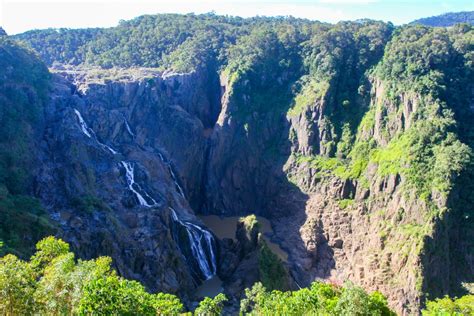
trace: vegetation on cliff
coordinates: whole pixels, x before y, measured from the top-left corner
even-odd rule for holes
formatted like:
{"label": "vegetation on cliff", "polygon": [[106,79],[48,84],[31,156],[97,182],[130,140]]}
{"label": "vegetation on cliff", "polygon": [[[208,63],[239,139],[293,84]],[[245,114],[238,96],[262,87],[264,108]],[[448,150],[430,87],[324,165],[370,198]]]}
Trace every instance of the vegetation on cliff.
{"label": "vegetation on cliff", "polygon": [[25,49],[7,37],[0,37],[0,242],[3,242],[3,248],[0,248],[0,255],[12,251],[21,256],[26,256],[31,253],[34,243],[46,235],[54,232],[54,228],[38,200],[30,196],[32,183],[31,172],[35,165],[35,155],[31,153],[34,148],[33,140],[37,126],[41,124],[43,107],[46,100],[50,74],[47,69],[34,53]]}
{"label": "vegetation on cliff", "polygon": [[[331,145],[331,150],[321,150],[315,155],[294,154],[296,164],[309,166],[322,181],[336,177],[344,180],[349,179],[359,187],[377,191],[377,184],[392,179],[401,190],[404,200],[419,204],[410,216],[409,210],[401,208],[392,215],[383,215],[381,227],[384,242],[381,253],[396,251],[403,254],[417,279],[416,289],[420,294],[424,291],[444,295],[438,283],[423,274],[429,274],[429,268],[423,272],[417,266],[417,258],[434,255],[437,259],[445,258],[439,251],[434,254],[436,246],[430,245],[426,236],[433,235],[435,231],[448,227],[459,231],[462,236],[464,250],[455,256],[451,277],[465,278],[469,273],[469,260],[466,254],[472,252],[472,244],[464,242],[472,229],[472,195],[463,187],[470,187],[467,175],[472,174],[473,159],[472,120],[472,94],[474,31],[472,26],[461,24],[448,29],[441,28],[437,29],[421,26],[407,26],[396,29],[385,47],[381,60],[361,76],[372,83],[371,98],[364,98],[364,89],[358,90],[348,87],[358,95],[356,107],[363,110],[362,117],[344,134],[344,130],[334,133],[335,129],[331,127],[330,140],[322,143]],[[356,205],[366,207],[378,199],[374,194],[369,200]],[[330,121],[331,114],[323,113],[322,122]],[[308,104],[318,104],[320,95]],[[393,275],[393,282],[404,282]],[[331,99],[329,90],[324,98]],[[399,241],[410,240],[408,244]],[[467,277],[469,283],[473,278]]]}

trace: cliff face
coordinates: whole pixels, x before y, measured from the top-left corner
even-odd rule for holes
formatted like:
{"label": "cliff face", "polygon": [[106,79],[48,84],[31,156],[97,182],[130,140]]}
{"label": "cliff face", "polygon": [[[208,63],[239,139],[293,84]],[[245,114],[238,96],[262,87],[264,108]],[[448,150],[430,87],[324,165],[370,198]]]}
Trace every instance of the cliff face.
{"label": "cliff face", "polygon": [[[212,117],[212,102],[201,84],[206,81],[196,73],[183,74],[135,73],[142,77],[133,79],[127,73],[119,80],[98,80],[89,72],[62,71],[54,77],[52,90],[45,112],[44,136],[41,145],[41,169],[36,176],[35,192],[60,226],[62,235],[83,258],[91,258],[101,255],[111,255],[119,273],[127,277],[141,280],[151,290],[178,293],[186,297],[203,280],[216,273],[216,241],[195,216],[188,203],[197,196],[203,167],[206,121],[202,122],[199,116]],[[63,77],[75,80],[74,86]],[[199,240],[199,246],[193,245]]]}
{"label": "cliff face", "polygon": [[[359,47],[359,52],[369,51],[380,59],[374,71],[366,71],[372,66],[370,62],[364,64],[365,55],[352,56],[350,46],[342,43],[333,50],[342,50],[341,56],[350,56],[334,76],[326,79],[273,65],[272,72],[262,70],[225,72],[221,82],[224,88],[222,111],[211,138],[206,187],[207,205],[206,212],[225,215],[242,214],[253,212],[271,217],[278,242],[289,254],[289,265],[298,284],[306,285],[316,278],[329,279],[340,283],[351,280],[371,290],[378,290],[387,295],[397,311],[406,314],[417,313],[426,295],[440,295],[459,292],[461,282],[472,282],[472,245],[468,236],[472,231],[472,212],[466,210],[471,204],[468,192],[471,155],[468,123],[472,118],[472,73],[463,48],[459,46],[459,34],[437,34],[439,42],[426,41],[427,33],[415,34],[408,30],[391,39],[382,58],[380,47]],[[411,48],[421,45],[426,47],[431,71],[412,74],[408,80],[402,72],[398,78],[387,75],[398,71],[392,54],[402,54],[404,36],[411,36]],[[420,62],[426,57],[407,55],[402,63]],[[298,93],[290,92],[296,81],[303,83]],[[332,56],[330,51],[317,47],[319,54]],[[454,69],[462,69],[462,75],[453,80]],[[442,89],[432,87],[443,84]]]}

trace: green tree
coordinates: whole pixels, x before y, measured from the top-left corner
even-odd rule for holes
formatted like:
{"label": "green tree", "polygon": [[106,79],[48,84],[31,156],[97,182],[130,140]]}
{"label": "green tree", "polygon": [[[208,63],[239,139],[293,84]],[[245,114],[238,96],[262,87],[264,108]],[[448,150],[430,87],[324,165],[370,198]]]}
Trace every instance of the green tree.
{"label": "green tree", "polygon": [[19,259],[15,256],[10,254],[0,259],[0,314],[5,315],[25,315],[32,314],[35,306],[33,297],[35,281],[34,274],[28,263]]}
{"label": "green tree", "polygon": [[68,253],[69,251],[69,244],[68,244],[60,239],[56,239],[55,237],[50,236],[43,239],[36,244],[36,250],[35,254],[31,258],[31,264],[34,269],[38,272],[42,272],[55,258]]}
{"label": "green tree", "polygon": [[287,290],[289,287],[289,278],[288,273],[281,259],[274,253],[271,250],[263,239],[260,242],[260,250],[258,259],[260,276],[261,281],[266,288],[272,290],[276,289],[281,290]]}
{"label": "green tree", "polygon": [[465,295],[464,297],[452,299],[447,296],[443,298],[439,298],[433,301],[427,301],[426,307],[422,312],[423,316],[448,316],[474,315],[474,295]]}
{"label": "green tree", "polygon": [[153,307],[154,306],[158,315],[179,315],[183,311],[184,307],[179,298],[174,295],[170,294],[162,293],[158,293],[152,296],[153,303]]}
{"label": "green tree", "polygon": [[[155,315],[159,312],[168,313],[166,312],[176,313],[183,308],[181,304],[174,296],[157,296],[146,292],[144,287],[138,282],[134,281],[126,280],[114,275],[109,276],[93,280],[84,287],[79,306],[79,315],[109,315],[113,314],[126,315]],[[169,303],[165,301],[171,299]]]}
{"label": "green tree", "polygon": [[219,294],[213,298],[206,297],[200,302],[194,313],[195,315],[202,316],[217,316],[221,315],[224,305],[224,304],[227,300],[226,296],[221,293]]}
{"label": "green tree", "polygon": [[349,315],[354,316],[373,315],[388,316],[395,315],[387,306],[387,302],[380,293],[376,292],[370,295],[360,287],[355,286],[348,282],[342,291],[334,312],[338,315]]}

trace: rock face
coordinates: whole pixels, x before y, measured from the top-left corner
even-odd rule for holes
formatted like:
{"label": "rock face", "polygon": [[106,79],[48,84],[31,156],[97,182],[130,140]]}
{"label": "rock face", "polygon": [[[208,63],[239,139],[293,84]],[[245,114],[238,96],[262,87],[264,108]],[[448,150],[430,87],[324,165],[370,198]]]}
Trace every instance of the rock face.
{"label": "rock face", "polygon": [[[198,200],[206,141],[205,132],[215,111],[212,96],[197,83],[207,81],[196,73],[168,75],[154,74],[139,78],[97,82],[90,78],[81,77],[81,72],[55,74],[53,91],[45,111],[45,130],[42,143],[41,168],[37,176],[36,193],[62,227],[62,235],[83,258],[90,258],[102,255],[112,256],[117,269],[124,276],[143,281],[149,289],[178,293],[185,297],[203,280],[216,273],[216,241],[195,216],[188,201]],[[75,78],[76,85],[69,84],[63,77]]]}

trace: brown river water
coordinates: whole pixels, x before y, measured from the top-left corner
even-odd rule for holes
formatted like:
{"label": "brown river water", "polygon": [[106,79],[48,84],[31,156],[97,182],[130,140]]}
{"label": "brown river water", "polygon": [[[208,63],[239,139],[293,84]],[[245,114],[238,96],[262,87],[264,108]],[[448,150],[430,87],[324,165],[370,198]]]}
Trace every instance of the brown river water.
{"label": "brown river water", "polygon": [[[224,217],[220,217],[216,215],[200,215],[199,217],[204,223],[219,239],[226,238],[231,238],[235,240],[235,236],[237,224],[240,217],[238,216]],[[264,239],[269,247],[279,258],[285,262],[287,262],[288,254],[276,243],[271,240],[273,236],[273,230],[270,221],[263,217],[257,217],[258,220],[261,226],[260,230]],[[199,297],[210,296],[208,297],[213,297],[223,291],[222,286],[222,282],[217,275],[211,279],[204,282],[201,286],[197,288],[196,293]]]}

